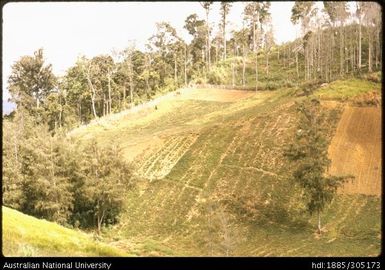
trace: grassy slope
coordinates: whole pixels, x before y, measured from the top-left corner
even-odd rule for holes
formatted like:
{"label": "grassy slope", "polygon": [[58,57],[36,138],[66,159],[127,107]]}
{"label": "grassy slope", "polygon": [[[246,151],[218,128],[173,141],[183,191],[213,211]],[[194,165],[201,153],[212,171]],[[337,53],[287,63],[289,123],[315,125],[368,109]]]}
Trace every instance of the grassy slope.
{"label": "grassy slope", "polygon": [[[114,227],[106,229],[104,237],[110,239],[110,246],[94,241],[85,234],[64,228],[56,224],[36,219],[3,207],[3,255],[29,256],[62,256],[70,254],[74,256],[126,256],[121,250],[129,250],[132,255],[146,256],[225,255],[248,256],[377,256],[380,251],[380,198],[373,196],[340,194],[323,213],[324,234],[320,237],[314,233],[316,220],[305,213],[297,199],[295,190],[287,178],[290,173],[290,168],[282,156],[283,146],[291,140],[296,121],[295,102],[302,97],[295,97],[295,89],[281,89],[273,92],[261,92],[252,97],[234,102],[222,102],[181,99],[169,100],[159,104],[157,110],[152,109],[115,119],[115,123],[108,122],[83,128],[73,134],[85,140],[95,136],[103,145],[113,141],[123,144],[129,160],[133,159],[137,168],[162,178],[146,180],[147,174],[140,174],[137,187],[127,194],[127,207],[121,218],[121,222]],[[366,85],[368,91],[379,88],[379,84],[373,85],[360,80],[357,85]],[[131,152],[137,145],[143,153],[132,157]],[[349,81],[340,81],[339,86],[349,85]],[[167,167],[166,173],[155,173]],[[168,160],[174,161],[169,167]],[[248,208],[243,205],[255,205]],[[141,144],[148,145],[142,149]]]}
{"label": "grassy slope", "polygon": [[107,244],[94,240],[88,235],[82,232],[66,228],[54,223],[32,217],[21,213],[17,211],[3,206],[2,209],[3,235],[3,255],[6,256],[104,256],[108,257],[115,256],[129,256],[129,254],[115,247],[108,246]]}
{"label": "grassy slope", "polygon": [[[124,147],[126,160],[133,161],[139,177],[137,187],[127,194],[127,207],[121,218],[121,223],[106,230],[105,236],[110,238],[114,245],[136,255],[228,255],[251,256],[374,256],[380,253],[380,198],[372,196],[340,194],[323,213],[323,222],[326,232],[320,237],[314,234],[316,219],[297,209],[303,209],[296,197],[296,191],[287,179],[291,169],[282,156],[283,146],[291,140],[296,121],[294,102],[302,98],[295,96],[295,64],[282,68],[273,56],[270,61],[270,72],[268,76],[264,70],[264,60],[260,59],[260,88],[265,89],[269,85],[280,89],[273,92],[261,92],[250,98],[234,102],[219,102],[207,100],[175,98],[167,99],[159,103],[157,111],[152,107],[136,113],[117,117],[113,120],[101,120],[99,125],[92,125],[73,131],[73,135],[84,140],[94,137],[102,144],[119,143]],[[324,100],[346,100],[367,91],[378,90],[382,87],[375,83],[357,79],[332,82],[314,94]],[[253,88],[254,78],[253,64],[250,59],[246,72],[246,85]],[[230,58],[223,64],[224,82],[231,85]],[[45,249],[44,244],[33,251],[43,254],[51,248]],[[241,77],[241,69],[237,68],[237,79]],[[253,211],[245,209],[244,205],[252,206]],[[294,86],[290,89],[281,89],[285,85]],[[283,210],[288,205],[290,211]]]}
{"label": "grassy slope", "polygon": [[[323,213],[323,222],[326,232],[320,237],[314,234],[316,220],[303,212],[287,212],[283,206],[288,204],[291,211],[302,209],[293,195],[295,191],[287,178],[291,169],[282,157],[282,146],[289,142],[295,127],[296,117],[294,101],[301,98],[295,98],[293,89],[282,89],[278,91],[260,93],[251,98],[232,103],[221,103],[210,101],[179,101],[171,104],[177,104],[177,111],[160,109],[149,113],[143,118],[131,116],[130,121],[119,121],[117,126],[106,130],[101,127],[91,129],[84,133],[105,142],[109,142],[112,134],[115,141],[150,137],[155,135],[163,138],[163,145],[153,149],[149,147],[144,154],[136,157],[135,165],[151,164],[148,170],[159,170],[162,165],[157,161],[169,159],[172,154],[184,147],[181,142],[186,141],[191,133],[197,134],[197,138],[182,151],[182,155],[162,180],[144,181],[127,195],[127,210],[122,217],[123,222],[108,232],[121,247],[142,244],[141,250],[152,247],[157,255],[225,255],[254,256],[377,256],[380,251],[380,199],[374,196],[354,195],[339,195]],[[354,82],[342,81],[330,85],[349,86],[345,94],[350,95],[352,91],[359,92],[354,85],[369,91],[380,88],[379,84],[355,80]],[[253,213],[248,212],[239,204],[239,200],[256,205]],[[229,204],[229,199],[237,195],[236,203]],[[315,94],[320,95],[324,89]]]}

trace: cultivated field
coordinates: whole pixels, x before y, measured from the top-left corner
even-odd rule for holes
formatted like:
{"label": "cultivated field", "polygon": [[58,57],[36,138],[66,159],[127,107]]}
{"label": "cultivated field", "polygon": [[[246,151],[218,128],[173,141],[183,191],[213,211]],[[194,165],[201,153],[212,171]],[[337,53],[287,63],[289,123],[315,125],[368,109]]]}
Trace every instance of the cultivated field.
{"label": "cultivated field", "polygon": [[332,162],[330,169],[330,173],[336,175],[354,175],[355,179],[349,183],[345,184],[342,190],[343,193],[352,194],[354,193],[381,196],[381,178],[382,174],[381,165],[381,107],[358,107],[346,106],[329,149],[329,152]]}
{"label": "cultivated field", "polygon": [[86,141],[95,137],[100,144],[119,143],[123,148],[125,158],[134,165],[137,185],[127,193],[125,210],[121,215],[119,223],[104,230],[103,239],[109,244],[132,254],[159,256],[375,256],[380,253],[381,233],[381,212],[380,181],[381,177],[380,134],[380,109],[375,107],[340,107],[347,102],[340,99],[342,91],[337,99],[328,97],[323,110],[329,115],[329,136],[335,134],[330,147],[330,155],[333,161],[330,171],[336,174],[353,174],[356,178],[354,184],[347,184],[322,214],[323,235],[316,234],[316,217],[308,215],[301,200],[302,193],[291,181],[292,167],[283,155],[285,147],[293,140],[298,118],[295,103],[303,98],[296,96],[296,89],[291,88],[257,93],[215,89],[184,89],[160,98],[154,103],[115,116],[73,131],[71,135]]}

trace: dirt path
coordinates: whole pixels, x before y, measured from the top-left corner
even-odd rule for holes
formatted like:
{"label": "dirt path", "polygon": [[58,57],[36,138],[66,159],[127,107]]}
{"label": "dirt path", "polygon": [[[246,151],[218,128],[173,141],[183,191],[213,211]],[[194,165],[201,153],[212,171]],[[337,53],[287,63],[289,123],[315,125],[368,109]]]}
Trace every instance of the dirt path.
{"label": "dirt path", "polygon": [[345,175],[352,174],[356,178],[351,182],[345,184],[341,192],[351,194],[356,193],[381,196],[381,190],[381,108],[377,107],[355,107],[347,106],[344,110],[335,135],[329,148],[329,155],[332,161],[330,173],[336,175]]}

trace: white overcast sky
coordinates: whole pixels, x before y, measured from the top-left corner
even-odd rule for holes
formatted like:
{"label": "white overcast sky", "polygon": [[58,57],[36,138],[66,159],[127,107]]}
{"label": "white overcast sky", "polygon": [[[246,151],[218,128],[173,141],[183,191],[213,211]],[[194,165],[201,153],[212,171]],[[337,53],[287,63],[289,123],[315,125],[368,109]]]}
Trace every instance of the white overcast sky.
{"label": "white overcast sky", "polygon": [[[11,70],[11,65],[25,55],[31,55],[39,48],[43,48],[47,64],[51,62],[55,75],[63,75],[65,70],[75,63],[77,56],[84,55],[91,57],[100,54],[110,53],[113,48],[120,49],[125,48],[129,40],[135,40],[137,47],[142,50],[149,37],[155,33],[155,22],[168,21],[185,40],[189,41],[189,35],[183,28],[186,17],[193,13],[197,13],[200,18],[205,18],[204,11],[198,2],[70,2],[66,3],[42,2],[7,3],[3,8],[3,102],[9,98],[6,82]],[[272,18],[276,42],[280,43],[295,39],[299,31],[290,23],[291,8],[295,2],[271,2],[271,8]],[[229,15],[229,29],[241,27],[244,2],[234,2]],[[213,24],[219,22],[219,2],[215,2],[211,11],[209,20]]]}

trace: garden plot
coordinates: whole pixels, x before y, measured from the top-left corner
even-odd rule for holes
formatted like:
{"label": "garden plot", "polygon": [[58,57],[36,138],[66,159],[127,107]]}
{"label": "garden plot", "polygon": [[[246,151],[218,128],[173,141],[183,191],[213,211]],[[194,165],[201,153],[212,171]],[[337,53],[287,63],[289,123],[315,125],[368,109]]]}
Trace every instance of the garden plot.
{"label": "garden plot", "polygon": [[173,136],[169,138],[161,149],[152,153],[146,158],[144,162],[137,171],[137,174],[145,178],[152,180],[157,179],[161,179],[167,175],[179,160],[186,152],[193,143],[194,143],[198,136],[197,134],[191,134],[187,136]]}
{"label": "garden plot", "polygon": [[363,194],[380,196],[381,192],[381,173],[382,169],[381,164],[381,108],[375,107],[355,107],[347,106],[344,111],[338,125],[336,133],[329,148],[329,154],[332,161],[329,173],[333,175],[352,175],[356,178],[352,182],[346,183],[341,191],[348,194],[358,193]]}

